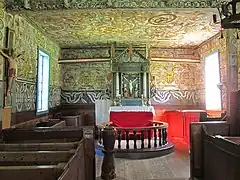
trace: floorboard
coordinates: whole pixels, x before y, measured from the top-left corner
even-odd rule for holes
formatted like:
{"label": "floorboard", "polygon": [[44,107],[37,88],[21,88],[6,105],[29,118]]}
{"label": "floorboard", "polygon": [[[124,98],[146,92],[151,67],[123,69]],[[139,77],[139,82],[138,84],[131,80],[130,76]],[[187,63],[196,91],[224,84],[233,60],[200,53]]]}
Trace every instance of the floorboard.
{"label": "floorboard", "polygon": [[[116,161],[116,172],[117,176],[116,180],[188,180],[190,176],[190,162],[188,150],[186,146],[177,142],[175,149],[175,152],[169,155],[162,157],[143,160],[132,160],[122,159],[116,158],[115,163]],[[103,157],[98,155],[96,158],[96,165],[97,169],[96,170],[97,180],[100,180],[101,169],[101,165]]]}

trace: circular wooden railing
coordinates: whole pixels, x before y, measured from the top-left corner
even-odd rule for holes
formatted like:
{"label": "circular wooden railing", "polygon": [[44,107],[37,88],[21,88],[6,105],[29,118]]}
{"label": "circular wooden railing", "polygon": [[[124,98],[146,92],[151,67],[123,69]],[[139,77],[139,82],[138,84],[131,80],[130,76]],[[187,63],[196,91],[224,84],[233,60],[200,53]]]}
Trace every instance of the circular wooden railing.
{"label": "circular wooden railing", "polygon": [[[132,128],[120,127],[115,127],[113,126],[115,130],[115,137],[116,135],[115,148],[117,150],[140,150],[144,149],[161,148],[167,145],[168,144],[167,137],[167,132],[168,124],[163,122],[156,121],[152,121],[153,126],[143,127],[136,127]],[[98,130],[98,143],[99,145],[103,145],[103,138],[102,133],[104,129],[104,127],[108,126],[112,126],[112,124],[108,122],[97,126]]]}

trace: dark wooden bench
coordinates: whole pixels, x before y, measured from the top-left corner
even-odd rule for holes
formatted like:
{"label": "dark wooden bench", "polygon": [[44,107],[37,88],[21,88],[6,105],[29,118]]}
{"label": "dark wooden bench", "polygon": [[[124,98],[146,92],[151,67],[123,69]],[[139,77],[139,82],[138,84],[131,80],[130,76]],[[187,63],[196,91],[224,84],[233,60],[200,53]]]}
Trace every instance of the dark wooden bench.
{"label": "dark wooden bench", "polygon": [[55,113],[58,113],[57,116],[53,116],[58,118],[64,116],[78,116],[79,120],[78,121],[78,125],[81,126],[95,126],[95,104],[88,104],[70,105],[68,104],[64,105],[64,104],[59,107]]}
{"label": "dark wooden bench", "polygon": [[19,128],[24,129],[22,128],[43,127],[47,127],[52,128],[68,126],[79,127],[84,126],[86,121],[86,115],[82,113],[83,114],[73,115],[62,115],[57,119],[55,119],[44,117],[31,120],[18,124],[17,124],[12,127],[16,128]]}
{"label": "dark wooden bench", "polygon": [[61,174],[63,170],[64,166],[65,165],[60,164],[58,165],[47,165],[41,166],[43,165],[37,166],[39,165],[33,166],[0,166],[0,175],[1,179],[6,180],[13,180],[17,179],[22,180],[46,180],[56,180]]}
{"label": "dark wooden bench", "polygon": [[195,177],[200,178],[206,180],[236,180],[240,179],[240,173],[239,169],[240,165],[240,137],[230,136],[230,125],[226,122],[222,121],[218,122],[206,122],[192,123],[190,128],[191,132],[191,156],[190,160],[191,164],[191,178]]}
{"label": "dark wooden bench", "polygon": [[240,137],[230,137],[214,136],[206,134],[205,133],[204,140],[204,179],[207,180],[239,180],[240,178]]}
{"label": "dark wooden bench", "polygon": [[215,121],[211,122],[199,122],[191,123],[190,128],[190,152],[191,150],[190,157],[190,170],[191,178],[195,177],[198,178],[203,179],[204,175],[204,131],[207,131],[209,135],[219,135],[228,136],[229,134],[229,129],[230,127],[228,123],[223,121],[219,121],[213,122]]}
{"label": "dark wooden bench", "polygon": [[38,128],[18,129],[18,128],[3,130],[1,134],[2,136],[2,144],[0,144],[0,175],[1,179],[12,180],[18,179],[21,180],[39,179],[54,180],[58,179],[61,180],[95,180],[95,159],[93,128],[91,127],[76,128],[72,127],[63,127],[51,128],[47,127],[45,128]]}
{"label": "dark wooden bench", "polygon": [[36,123],[35,127],[51,127],[61,122],[61,120],[59,119],[47,119],[47,120],[39,122]]}

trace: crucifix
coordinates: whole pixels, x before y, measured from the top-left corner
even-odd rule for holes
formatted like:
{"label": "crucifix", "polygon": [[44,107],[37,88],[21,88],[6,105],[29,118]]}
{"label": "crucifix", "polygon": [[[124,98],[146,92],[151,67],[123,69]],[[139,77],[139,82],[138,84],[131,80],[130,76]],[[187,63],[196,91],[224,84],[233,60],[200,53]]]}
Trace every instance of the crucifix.
{"label": "crucifix", "polygon": [[8,53],[6,53],[2,50],[0,50],[0,54],[7,59],[9,65],[8,66],[8,77],[7,92],[7,96],[10,96],[11,95],[11,91],[14,80],[16,76],[17,66],[17,59],[22,55],[20,54],[16,56],[9,50],[8,49]]}
{"label": "crucifix", "polygon": [[133,80],[130,79],[129,81],[125,76],[124,79],[128,82],[129,86],[128,85],[129,89],[129,93],[131,97],[133,94],[133,88],[134,90],[133,84],[137,79],[137,77]]}

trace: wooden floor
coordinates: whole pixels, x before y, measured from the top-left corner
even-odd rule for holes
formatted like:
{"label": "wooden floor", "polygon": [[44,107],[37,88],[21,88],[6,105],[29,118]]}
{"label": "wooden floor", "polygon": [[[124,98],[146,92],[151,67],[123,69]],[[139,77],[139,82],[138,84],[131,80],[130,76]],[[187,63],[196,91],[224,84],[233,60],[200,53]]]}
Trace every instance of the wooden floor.
{"label": "wooden floor", "polygon": [[[190,167],[189,155],[188,150],[186,146],[179,143],[176,144],[175,152],[169,155],[163,157],[144,160],[134,160],[120,159],[116,159],[116,172],[117,176],[116,180],[188,180],[190,176],[190,171],[189,167]],[[97,176],[97,180],[100,180],[102,156],[96,156],[96,164],[97,170],[96,172]]]}

